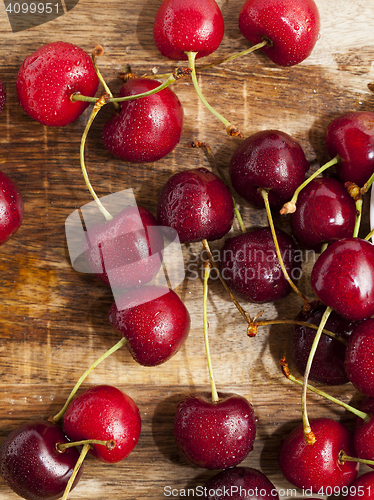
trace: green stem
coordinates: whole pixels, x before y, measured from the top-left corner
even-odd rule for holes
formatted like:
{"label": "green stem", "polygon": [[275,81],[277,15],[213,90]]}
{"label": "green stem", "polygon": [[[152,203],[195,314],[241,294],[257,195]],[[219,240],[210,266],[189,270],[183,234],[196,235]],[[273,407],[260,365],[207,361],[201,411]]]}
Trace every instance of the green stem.
{"label": "green stem", "polygon": [[[285,320],[272,320],[256,321],[254,325],[261,326],[267,326],[281,324],[286,324],[297,325],[316,330],[318,330],[318,326],[311,323],[301,321],[293,320]],[[323,329],[322,333],[340,342],[345,345],[347,345],[347,340],[333,332],[326,329]]]}
{"label": "green stem", "polygon": [[360,227],[362,216],[362,208],[363,202],[362,198],[358,198],[355,203],[356,207],[356,217],[353,235],[353,237],[358,237]]}
{"label": "green stem", "polygon": [[59,413],[55,415],[52,419],[54,423],[58,422],[63,416],[67,408],[71,401],[74,397],[77,391],[83,382],[95,367],[96,367],[103,361],[113,353],[122,347],[127,344],[127,340],[124,336],[120,341],[115,344],[112,348],[107,351],[94,362],[79,379],[72,390],[65,404]]}
{"label": "green stem", "polygon": [[349,461],[354,462],[361,463],[369,465],[374,465],[374,461],[372,460],[359,458],[357,457],[351,457],[346,455],[344,451],[341,451],[339,455],[339,461],[340,463],[344,463],[345,461]]}
{"label": "green stem", "polygon": [[239,131],[227,120],[210,105],[205,98],[202,93],[197,80],[195,66],[195,59],[198,52],[186,52],[190,66],[190,68],[192,71],[191,75],[193,84],[198,95],[203,104],[206,106],[209,111],[225,125],[226,131],[229,135],[242,137]]}
{"label": "green stem", "polygon": [[89,444],[85,444],[83,447],[79,457],[74,468],[71,476],[68,482],[62,498],[61,500],[66,500],[71,489],[73,485],[75,479],[82,465],[85,458],[91,447]]}
{"label": "green stem", "polygon": [[208,281],[210,273],[211,265],[209,261],[206,261],[204,268],[204,278],[203,301],[203,317],[204,335],[204,339],[208,368],[211,387],[212,399],[213,402],[219,402],[219,397],[216,388],[212,366],[211,359],[209,344],[208,333],[207,305],[208,287]]}
{"label": "green stem", "polygon": [[374,236],[374,228],[373,230],[368,233],[368,234],[364,239],[368,241]]}
{"label": "green stem", "polygon": [[59,450],[58,451],[62,452],[68,448],[82,446],[86,444],[90,444],[91,445],[96,444],[104,446],[109,450],[113,450],[115,446],[115,442],[112,440],[106,441],[94,439],[85,439],[87,440],[83,440],[75,442],[58,443],[55,447]]}
{"label": "green stem", "polygon": [[332,166],[338,163],[340,158],[338,155],[317,170],[306,179],[295,191],[293,196],[290,201],[285,204],[280,211],[281,214],[286,214],[295,212],[296,208],[296,204],[298,196],[302,189],[308,185],[311,181],[323,172]]}
{"label": "green stem", "polygon": [[[100,56],[103,52],[103,48],[101,46],[97,46],[93,52],[92,55],[92,59],[95,71],[98,77],[98,78],[102,85],[105,91],[109,96],[112,99],[113,95],[105,81],[98,67],[96,59],[96,56]],[[118,109],[119,107],[117,103],[114,103],[115,108]]]}

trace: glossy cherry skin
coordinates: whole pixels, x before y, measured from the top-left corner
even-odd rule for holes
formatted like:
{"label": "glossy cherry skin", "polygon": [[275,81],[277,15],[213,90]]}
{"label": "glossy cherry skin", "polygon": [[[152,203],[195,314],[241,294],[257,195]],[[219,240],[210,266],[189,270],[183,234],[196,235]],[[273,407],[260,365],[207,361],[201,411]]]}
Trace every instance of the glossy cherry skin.
{"label": "glossy cherry skin", "polygon": [[302,246],[319,251],[322,244],[353,236],[356,217],[356,211],[355,202],[341,182],[333,178],[315,178],[299,193],[296,211],[290,215],[290,220],[292,232],[294,236]]}
{"label": "glossy cherry skin", "polygon": [[4,85],[2,81],[0,81],[0,113],[1,113],[4,107],[6,99],[6,90]]}
{"label": "glossy cherry skin", "polygon": [[165,287],[156,286],[148,287],[139,288],[120,297],[111,307],[109,313],[109,321],[115,330],[128,340],[128,347],[134,359],[143,366],[156,366],[170,359],[180,348],[187,338],[190,328],[190,316],[187,309],[177,294],[173,291]]}
{"label": "glossy cherry skin", "polygon": [[[258,303],[272,302],[286,297],[292,289],[284,276],[277,256],[270,228],[260,228],[231,238],[227,238],[221,250],[220,263],[221,275],[231,289],[245,300]],[[298,253],[297,247],[291,237],[281,230],[277,230],[276,235],[286,269],[291,279],[296,280],[301,276],[301,253]]]}
{"label": "glossy cherry skin", "polygon": [[305,179],[305,175],[309,168],[309,164],[301,147],[292,137],[285,133],[277,130],[264,130],[251,135],[241,143],[232,156],[230,164],[230,177],[232,185],[239,195],[256,207],[264,207],[264,201],[257,188],[262,188],[268,191],[269,203],[273,209],[281,208],[285,202],[290,200],[296,189]]}
{"label": "glossy cherry skin", "polygon": [[176,230],[181,243],[206,240],[214,240],[222,238],[230,230],[234,215],[233,201],[229,189],[219,177],[205,168],[199,168],[180,172],[171,177],[164,186],[160,194],[157,210],[157,220],[160,225],[170,227]]}
{"label": "glossy cherry skin", "polygon": [[[309,380],[326,385],[339,385],[347,383],[349,380],[346,374],[344,366],[346,347],[343,343],[324,334],[320,338],[310,371]],[[292,325],[290,333],[289,342],[291,358],[300,374],[304,374],[311,347],[316,334],[316,330],[309,327],[298,325]],[[346,320],[333,311],[332,311],[325,326],[326,329],[333,332],[343,339],[347,340],[358,323]],[[319,325],[326,307],[322,305],[315,305],[310,311],[306,312],[302,311],[296,316],[295,320],[313,324],[317,326]]]}
{"label": "glossy cherry skin", "polygon": [[0,171],[0,245],[4,244],[13,235],[17,232],[23,222],[24,210],[24,203],[20,192],[18,188],[12,180],[7,175]]}
{"label": "glossy cherry skin", "polygon": [[157,274],[161,266],[163,245],[163,238],[154,216],[146,209],[140,206],[127,206],[109,221],[89,227],[86,233],[86,247],[85,256],[90,270],[104,283],[118,290],[140,286],[151,281]]}
{"label": "glossy cherry skin", "polygon": [[359,391],[368,396],[374,396],[374,361],[373,357],[374,347],[374,319],[369,318],[358,325],[354,330],[348,342],[345,358],[345,368],[348,378]]}
{"label": "glossy cherry skin", "polygon": [[374,471],[370,471],[363,474],[356,478],[347,489],[348,494],[344,496],[345,500],[374,500]]}
{"label": "glossy cherry skin", "polygon": [[209,469],[225,469],[240,464],[252,449],[256,433],[256,419],[252,405],[243,397],[235,394],[219,394],[219,402],[212,402],[210,393],[198,393],[190,395],[178,404],[174,422],[174,433],[177,444],[181,452],[192,464]]}
{"label": "glossy cherry skin", "polygon": [[311,421],[311,428],[317,439],[313,445],[307,444],[304,439],[302,424],[295,428],[286,438],[282,444],[279,459],[279,463],[281,471],[287,480],[298,488],[310,489],[317,494],[321,491],[326,491],[326,487],[339,488],[350,485],[356,477],[358,469],[358,463],[348,461],[344,463],[339,462],[339,452],[344,451],[347,456],[356,457],[351,434],[341,423],[325,418],[320,418]]}
{"label": "glossy cherry skin", "polygon": [[246,0],[239,15],[239,28],[244,37],[254,44],[258,44],[265,39],[269,41],[269,45],[261,49],[273,62],[281,66],[292,66],[300,63],[310,55],[318,39],[320,27],[320,16],[314,0]]}
{"label": "glossy cherry skin", "polygon": [[139,410],[132,398],[113,386],[100,385],[92,387],[76,398],[70,403],[64,416],[64,429],[69,438],[73,441],[89,439],[95,439],[115,442],[114,449],[109,450],[103,445],[93,444],[90,453],[102,462],[116,463],[127,457],[132,451],[138,442],[141,430],[141,420]]}
{"label": "glossy cherry skin", "polygon": [[[74,447],[58,452],[56,445],[69,442],[61,427],[48,421],[37,421],[25,424],[11,432],[0,447],[0,471],[3,478],[10,488],[21,497],[28,500],[52,500],[62,497],[79,456],[78,450]],[[83,471],[83,465],[79,470],[72,487],[78,483]]]}
{"label": "glossy cherry skin", "polygon": [[76,120],[88,106],[87,102],[74,102],[69,99],[74,92],[93,97],[97,91],[99,82],[92,60],[85,51],[70,43],[64,42],[54,42],[42,46],[24,60],[17,77],[16,86],[19,102],[26,113],[41,124],[55,127],[64,126]]}
{"label": "glossy cherry skin", "polygon": [[340,179],[343,183],[348,182],[352,182],[361,187],[366,183],[374,171],[374,113],[369,111],[357,111],[347,113],[339,116],[332,121],[328,126],[325,133],[325,141],[328,153],[332,158],[339,154],[340,159],[336,167],[337,172]]}
{"label": "glossy cherry skin", "polygon": [[205,483],[206,499],[211,500],[278,500],[279,496],[273,483],[260,471],[253,468],[240,466],[242,467],[235,467],[219,472]]}
{"label": "glossy cherry skin", "polygon": [[[353,436],[355,449],[359,458],[370,460],[374,460],[374,421],[373,417],[374,413],[374,397],[367,397],[361,404],[359,409],[368,415],[369,419],[366,421],[359,417],[357,418]],[[374,468],[374,466],[368,464],[369,467]]]}
{"label": "glossy cherry skin", "polygon": [[344,318],[354,321],[359,321],[374,315],[374,248],[372,244],[365,240],[357,238],[346,238],[332,243],[318,258],[312,269],[311,278],[311,283],[316,296],[324,303],[333,309]]}
{"label": "glossy cherry skin", "polygon": [[222,40],[224,33],[224,22],[222,14],[217,4],[214,0],[163,0],[155,17],[153,33],[156,46],[163,56],[173,60],[188,60],[186,52],[197,52],[197,58],[209,55],[218,48]]}
{"label": "glossy cherry skin", "polygon": [[[144,163],[157,161],[169,154],[179,142],[183,126],[183,108],[176,94],[171,89],[167,88],[161,91],[146,97],[127,101],[121,103],[120,112],[114,115],[105,125],[102,132],[102,138],[105,148],[115,156],[125,161],[136,163]],[[160,82],[154,80],[142,78],[136,78],[128,81],[121,89],[119,97],[131,96],[146,92],[159,86]]]}

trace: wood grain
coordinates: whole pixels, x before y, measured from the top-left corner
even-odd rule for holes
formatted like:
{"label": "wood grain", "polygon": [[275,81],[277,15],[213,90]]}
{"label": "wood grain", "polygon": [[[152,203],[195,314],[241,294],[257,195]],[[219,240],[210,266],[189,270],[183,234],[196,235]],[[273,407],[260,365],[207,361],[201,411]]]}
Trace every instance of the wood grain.
{"label": "wood grain", "polygon": [[[113,298],[110,291],[92,277],[75,272],[70,265],[63,224],[73,210],[91,201],[79,168],[79,143],[89,111],[66,128],[48,129],[30,119],[18,105],[14,82],[23,59],[44,43],[60,40],[73,42],[88,52],[98,43],[106,50],[98,64],[114,94],[121,86],[119,74],[128,63],[137,74],[166,72],[175,67],[158,53],[152,39],[152,25],[160,0],[118,1],[81,0],[73,10],[55,20],[28,30],[12,34],[3,3],[0,4],[0,77],[7,89],[7,103],[0,119],[0,168],[18,184],[25,202],[25,220],[19,232],[0,249],[1,324],[0,329],[0,431],[1,441],[15,427],[31,419],[46,418],[59,410],[78,377],[100,355],[118,340],[106,317]],[[321,36],[312,55],[300,65],[289,69],[277,67],[260,53],[199,73],[199,81],[207,100],[234,123],[246,136],[259,130],[273,128],[287,132],[300,142],[313,168],[329,159],[322,139],[329,120],[346,111],[373,109],[374,97],[366,85],[374,80],[374,6],[371,0],[316,0],[321,16]],[[71,495],[71,499],[102,499],[165,498],[168,486],[183,497],[183,489],[194,489],[214,474],[189,465],[177,452],[171,428],[177,402],[190,391],[206,390],[209,383],[203,343],[202,314],[201,244],[185,245],[186,278],[177,291],[190,311],[192,322],[191,334],[181,351],[166,364],[151,369],[138,366],[124,348],[96,368],[84,385],[103,383],[115,385],[133,397],[141,410],[143,429],[140,442],[128,459],[117,465],[105,465],[88,457],[82,480]],[[276,326],[260,329],[256,338],[247,338],[245,324],[229,301],[218,280],[211,279],[208,310],[213,368],[219,390],[238,392],[252,401],[259,420],[255,448],[242,464],[261,469],[281,492],[282,499],[297,495],[294,488],[283,479],[276,460],[282,438],[300,421],[300,388],[283,379],[277,361],[288,352],[288,326]],[[111,157],[101,143],[100,132],[111,111],[103,108],[92,128],[87,142],[86,161],[92,183],[100,197],[132,187],[138,203],[155,212],[159,192],[170,175],[183,169],[209,165],[202,151],[187,147],[191,141],[207,141],[226,174],[229,160],[241,139],[230,138],[199,101],[189,80],[181,80],[173,86],[185,109],[185,124],[181,141],[173,152],[156,164],[130,165]],[[248,46],[236,26],[242,0],[220,0],[226,28],[223,44],[206,62],[212,62]],[[293,294],[278,303],[261,306],[242,304],[252,316],[262,309],[264,318],[294,318],[302,304]],[[353,428],[354,417],[311,394],[309,400],[310,415],[335,417]],[[247,227],[267,225],[265,212],[253,209],[237,196],[237,201]],[[350,384],[330,389],[332,394],[356,405],[362,398]],[[315,256],[308,254],[299,288],[312,299],[309,275]],[[18,499],[0,478],[0,500]],[[287,217],[276,217],[276,224],[289,232]],[[363,235],[369,228],[367,200],[364,208]],[[236,223],[230,234],[240,232]],[[223,242],[215,242],[212,249],[219,248]]]}

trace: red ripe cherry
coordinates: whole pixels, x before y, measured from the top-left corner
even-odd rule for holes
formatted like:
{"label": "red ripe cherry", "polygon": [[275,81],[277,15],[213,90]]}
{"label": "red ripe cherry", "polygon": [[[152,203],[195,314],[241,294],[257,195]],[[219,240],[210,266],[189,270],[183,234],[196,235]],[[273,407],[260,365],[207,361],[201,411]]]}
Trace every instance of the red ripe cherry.
{"label": "red ripe cherry", "polygon": [[224,33],[224,22],[222,14],[215,0],[167,0],[163,0],[155,17],[153,33],[156,46],[164,57],[174,60],[188,60],[186,52],[197,52],[197,58],[209,55],[218,48],[222,40]]}
{"label": "red ripe cherry", "polygon": [[109,449],[105,446],[100,444],[93,444],[90,453],[102,462],[115,463],[121,461],[130,454],[138,442],[141,429],[141,422],[139,410],[132,398],[116,388],[108,385],[101,385],[92,387],[73,400],[68,407],[64,416],[64,428],[67,435],[72,441],[91,439],[106,441],[114,441],[114,449]]}
{"label": "red ripe cherry", "polygon": [[[231,238],[227,238],[221,251],[220,265],[221,275],[231,289],[241,297],[248,301],[259,303],[270,302],[286,297],[290,293],[291,288],[282,271],[276,252],[272,234],[269,228],[260,228]],[[291,279],[297,280],[301,273],[301,262],[297,255],[297,247],[291,237],[281,230],[277,230],[276,233],[282,257],[287,271]]]}
{"label": "red ripe cherry", "polygon": [[[179,142],[181,136],[183,124],[183,108],[176,94],[170,88],[166,88],[149,96],[120,103],[120,111],[111,118],[103,128],[102,137],[104,145],[113,155],[123,160],[136,163],[154,162],[162,158],[171,152]],[[121,89],[119,97],[131,96],[150,91],[160,85],[158,81],[142,78],[136,78],[128,81]]]}
{"label": "red ripe cherry", "polygon": [[54,42],[41,47],[24,60],[17,77],[16,86],[19,102],[26,113],[43,125],[52,126],[64,126],[76,120],[88,106],[87,102],[78,101],[74,102],[69,98],[75,93],[93,97],[97,90],[99,82],[92,60],[85,51],[70,43],[64,42]]}
{"label": "red ripe cherry", "polygon": [[190,327],[190,316],[184,304],[175,292],[165,287],[156,286],[152,287],[147,286],[134,290],[120,297],[111,307],[109,313],[109,321],[115,330],[128,340],[128,347],[134,359],[143,366],[156,366],[168,360],[178,351],[185,341],[188,335]]}
{"label": "red ripe cherry", "polygon": [[358,464],[350,461],[341,462],[340,455],[342,451],[348,456],[356,457],[351,434],[341,423],[325,418],[321,418],[311,421],[311,428],[316,438],[315,444],[307,444],[304,439],[303,425],[298,426],[287,436],[282,445],[279,458],[279,463],[281,471],[287,480],[298,488],[308,489],[317,494],[329,488],[342,488],[350,485],[357,476]]}
{"label": "red ripe cherry", "polygon": [[357,325],[349,339],[345,357],[345,368],[348,378],[359,391],[368,396],[374,396],[374,361],[373,357],[374,347],[374,319],[370,318]]}
{"label": "red ripe cherry", "polygon": [[[345,495],[344,498],[346,500],[374,500],[374,471],[370,471],[363,474],[358,477],[352,482],[350,486],[345,489],[342,493]],[[344,492],[347,491],[347,494]]]}
{"label": "red ripe cherry", "polygon": [[275,209],[282,207],[285,202],[290,200],[297,187],[305,180],[305,175],[309,168],[309,164],[301,147],[292,137],[283,132],[275,130],[265,130],[253,134],[241,143],[232,156],[230,164],[230,176],[232,185],[239,195],[256,207],[264,207],[264,200],[257,188],[262,188],[268,191],[269,204]]}
{"label": "red ripe cherry", "polygon": [[163,237],[154,217],[146,208],[128,206],[116,215],[109,221],[89,227],[86,234],[86,248],[85,256],[90,269],[101,281],[115,289],[125,289],[143,285],[151,281],[157,274],[161,266],[163,245]]}
{"label": "red ripe cherry", "polygon": [[279,496],[274,485],[261,471],[248,467],[234,467],[218,473],[206,482],[204,488],[206,492],[206,500],[278,500]]}
{"label": "red ripe cherry", "polygon": [[367,111],[356,111],[339,116],[332,121],[328,126],[325,133],[325,141],[328,152],[332,158],[339,154],[340,159],[336,169],[340,179],[343,183],[348,182],[352,182],[361,187],[367,182],[374,171],[374,113]]}
{"label": "red ripe cherry", "polygon": [[256,433],[256,419],[252,405],[243,397],[235,394],[218,394],[219,402],[213,402],[210,394],[201,393],[191,395],[179,403],[174,422],[174,433],[177,444],[181,452],[192,464],[209,469],[225,469],[236,465],[243,461],[252,449]]}
{"label": "red ripe cherry", "polygon": [[[10,433],[0,447],[0,471],[3,478],[10,488],[21,497],[28,500],[52,500],[62,497],[79,457],[79,452],[75,447],[67,448],[63,451],[58,450],[57,445],[69,442],[61,427],[48,421],[38,421],[25,424]],[[73,488],[77,484],[83,471],[81,466],[74,481]]]}
{"label": "red ripe cherry", "polygon": [[[323,334],[320,339],[315,353],[309,375],[310,380],[326,385],[340,385],[349,382],[344,366],[346,345],[335,339]],[[290,334],[289,342],[291,358],[298,371],[303,375],[306,367],[310,351],[316,334],[316,330],[310,327],[298,325],[293,325]],[[358,323],[346,320],[333,311],[332,311],[324,327],[346,341]],[[307,312],[303,310],[296,316],[295,320],[313,324],[318,326],[327,307],[321,305],[317,305]]]}
{"label": "red ripe cherry", "polygon": [[260,49],[275,63],[282,66],[292,66],[301,62],[310,55],[317,41],[319,35],[320,23],[319,13],[314,0],[246,0],[239,15],[239,28],[245,38],[255,45],[264,40],[268,41],[268,45]]}
{"label": "red ripe cherry", "polygon": [[374,315],[374,248],[372,244],[365,240],[357,238],[346,238],[332,243],[318,258],[311,273],[311,283],[317,297],[324,303],[336,311],[339,315],[352,321],[359,321]]}
{"label": "red ripe cherry", "polygon": [[170,227],[176,230],[181,243],[206,240],[214,240],[222,238],[231,228],[234,212],[233,201],[229,190],[223,181],[217,176],[205,168],[199,168],[180,172],[171,177],[164,186],[160,194],[157,210],[157,220],[160,225]]}
{"label": "red ripe cherry", "polygon": [[320,251],[322,244],[353,236],[356,217],[356,211],[355,202],[341,182],[333,178],[315,178],[303,188],[298,197],[297,208],[295,212],[290,215],[290,219],[292,232],[295,237],[302,246]]}
{"label": "red ripe cherry", "polygon": [[2,81],[0,81],[0,113],[1,113],[4,107],[6,98],[6,90],[4,85]]}
{"label": "red ripe cherry", "polygon": [[17,187],[11,179],[7,175],[0,171],[0,245],[4,243],[18,230],[22,223],[24,212],[24,206],[22,197]]}

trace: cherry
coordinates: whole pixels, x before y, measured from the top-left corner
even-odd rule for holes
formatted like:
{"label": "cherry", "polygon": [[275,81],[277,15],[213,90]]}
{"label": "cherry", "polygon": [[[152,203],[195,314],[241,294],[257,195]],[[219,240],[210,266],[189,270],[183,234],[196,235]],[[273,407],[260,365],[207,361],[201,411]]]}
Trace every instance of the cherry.
{"label": "cherry", "polygon": [[[28,500],[53,500],[62,496],[79,458],[79,453],[76,448],[68,448],[63,451],[59,451],[57,445],[69,442],[61,427],[48,421],[39,421],[24,424],[11,432],[0,447],[0,472],[5,481],[12,490],[20,496]],[[81,466],[73,484],[73,488],[77,484],[83,471]]]}
{"label": "cherry", "polygon": [[319,35],[320,23],[319,13],[314,0],[246,0],[239,15],[239,28],[245,38],[255,45],[265,39],[269,43],[261,49],[274,63],[283,66],[292,66],[300,63],[310,55],[317,41]]}
{"label": "cherry", "polygon": [[316,439],[315,444],[307,444],[304,439],[304,430],[302,425],[295,428],[285,439],[280,449],[279,463],[281,471],[287,480],[299,488],[310,489],[314,493],[320,493],[329,488],[342,488],[351,484],[357,474],[358,465],[354,462],[349,461],[341,462],[340,457],[341,451],[350,456],[356,456],[351,435],[347,429],[340,423],[326,418],[320,418],[311,421],[311,427]]}
{"label": "cherry", "polygon": [[[181,136],[183,124],[183,108],[176,94],[170,88],[166,88],[149,96],[121,103],[120,111],[111,118],[103,128],[102,137],[104,145],[113,155],[123,160],[138,163],[154,162],[162,158],[171,152],[179,142]],[[154,80],[143,78],[136,78],[128,81],[120,90],[120,97],[131,96],[146,92],[158,87],[160,83]]]}
{"label": "cherry", "polygon": [[[260,228],[225,240],[221,250],[220,267],[221,275],[231,289],[246,300],[258,303],[271,302],[285,297],[290,293],[291,288],[282,271],[275,249],[272,234],[269,228]],[[297,256],[297,248],[291,237],[281,230],[276,230],[276,235],[285,266],[289,275],[295,279],[299,278],[301,271],[301,263]]]}
{"label": "cherry", "polygon": [[163,238],[154,216],[146,209],[142,207],[127,206],[111,219],[105,223],[97,223],[87,228],[86,235],[86,246],[85,257],[90,270],[103,282],[115,289],[125,289],[145,284],[152,280],[160,269],[162,260]]}
{"label": "cherry", "polygon": [[374,113],[367,111],[356,111],[341,115],[331,121],[326,130],[325,135],[325,141],[328,152],[332,158],[339,154],[340,160],[336,167],[337,172],[340,179],[343,183],[348,182],[356,183],[360,188],[366,183],[374,172]]}
{"label": "cherry", "polygon": [[180,172],[171,177],[164,186],[160,194],[157,210],[157,220],[160,225],[171,227],[177,231],[181,243],[220,239],[230,230],[234,215],[233,201],[229,190],[220,178],[205,168],[199,168]]}
{"label": "cherry", "polygon": [[242,467],[235,467],[219,472],[205,483],[204,490],[206,493],[205,498],[209,500],[278,500],[279,496],[273,483],[260,471],[253,468],[240,466]]}
{"label": "cherry", "polygon": [[4,107],[6,99],[6,90],[4,85],[2,81],[0,81],[0,113],[1,113]]}
{"label": "cherry", "polygon": [[318,298],[344,318],[354,321],[359,321],[369,317],[374,314],[374,248],[372,244],[365,240],[357,238],[345,238],[331,244],[318,258],[312,270],[311,277],[311,283],[314,291]]}
{"label": "cherry", "polygon": [[224,22],[222,14],[217,4],[214,0],[200,0],[197,2],[194,0],[163,0],[155,17],[153,33],[156,46],[163,56],[173,60],[188,60],[187,52],[197,52],[197,58],[203,57],[208,55],[215,51],[219,46],[222,40],[224,33]]}
{"label": "cherry", "polygon": [[342,184],[337,179],[324,177],[312,180],[300,193],[298,198],[297,209],[290,217],[291,228],[294,236],[302,246],[319,251],[322,244],[353,236],[356,218],[356,207],[354,201]]}
{"label": "cherry", "polygon": [[190,395],[178,404],[174,422],[174,432],[177,444],[183,455],[193,464],[208,469],[223,469],[235,466],[241,462],[253,448],[253,444],[256,433],[256,420],[252,405],[244,397],[234,394],[224,394],[218,393],[219,401],[212,401],[210,393],[199,393]]}
{"label": "cherry", "polygon": [[4,173],[0,171],[0,245],[4,244],[20,227],[22,223],[24,214],[24,206],[22,196],[14,182]]}
{"label": "cherry", "polygon": [[87,390],[72,401],[65,412],[63,424],[67,436],[74,441],[89,439],[97,439],[107,441],[114,441],[115,447],[109,450],[105,446],[94,444],[89,452],[102,462],[115,463],[121,461],[129,455],[136,445],[139,439],[141,428],[141,422],[139,410],[134,401],[127,395],[115,387],[107,385],[98,385]]}
{"label": "cherry", "polygon": [[363,474],[358,477],[353,481],[349,487],[345,488],[342,492],[345,500],[372,500],[374,493],[374,471],[370,471]]}
{"label": "cherry", "polygon": [[109,313],[109,321],[114,328],[129,341],[127,345],[134,359],[143,366],[153,366],[158,365],[168,360],[178,351],[185,341],[188,335],[190,327],[190,316],[182,301],[175,292],[165,287],[157,286],[153,287],[142,287],[120,297],[111,307]]}
{"label": "cherry", "polygon": [[345,359],[345,369],[349,379],[358,390],[368,396],[374,396],[374,364],[373,360],[374,342],[374,319],[369,318],[359,324],[354,330],[348,341]]}
{"label": "cherry", "polygon": [[[318,346],[314,357],[309,376],[312,381],[327,385],[338,385],[347,383],[349,381],[345,371],[344,364],[346,345],[338,340],[330,337],[327,335],[322,335],[318,343]],[[303,375],[305,370],[309,354],[316,334],[316,330],[310,327],[299,325],[292,325],[289,339],[290,351],[291,357],[298,371]],[[348,339],[358,322],[351,322],[343,318],[333,311],[330,315],[325,326],[326,329],[334,333],[342,339]],[[325,310],[325,306],[318,304],[314,304],[308,312],[303,310],[295,317],[296,321],[301,321],[318,326]]]}
{"label": "cherry", "polygon": [[264,207],[264,200],[257,188],[262,188],[268,191],[269,201],[272,208],[280,208],[293,194],[295,190],[305,179],[305,175],[309,168],[309,164],[301,147],[295,140],[286,133],[276,130],[264,130],[251,135],[241,143],[232,156],[230,164],[230,177],[232,185],[239,195],[256,207]]}
{"label": "cherry", "polygon": [[86,96],[94,96],[98,88],[99,81],[92,61],[88,54],[78,47],[70,43],[64,42],[54,42],[42,46],[24,60],[17,77],[16,86],[19,102],[25,112],[41,124],[55,127],[64,126],[76,120],[83,112],[90,103],[82,102],[72,102],[70,98],[74,93],[80,93]]}

